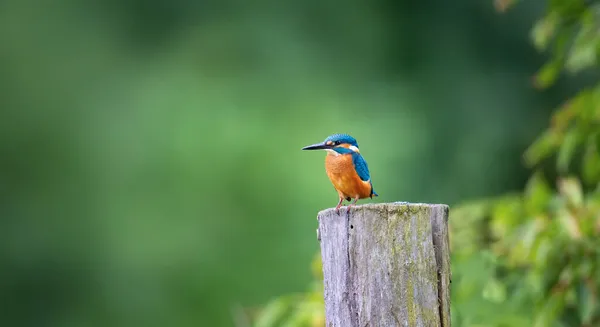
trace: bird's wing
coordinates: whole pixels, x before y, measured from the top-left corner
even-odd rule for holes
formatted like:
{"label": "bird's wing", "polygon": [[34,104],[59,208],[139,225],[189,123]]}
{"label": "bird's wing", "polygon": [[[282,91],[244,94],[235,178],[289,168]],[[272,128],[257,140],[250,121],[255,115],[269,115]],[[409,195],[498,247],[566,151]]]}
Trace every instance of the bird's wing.
{"label": "bird's wing", "polygon": [[352,155],[353,157],[353,161],[354,167],[361,180],[366,181],[370,180],[370,175],[367,163],[362,156],[358,153],[354,152]]}

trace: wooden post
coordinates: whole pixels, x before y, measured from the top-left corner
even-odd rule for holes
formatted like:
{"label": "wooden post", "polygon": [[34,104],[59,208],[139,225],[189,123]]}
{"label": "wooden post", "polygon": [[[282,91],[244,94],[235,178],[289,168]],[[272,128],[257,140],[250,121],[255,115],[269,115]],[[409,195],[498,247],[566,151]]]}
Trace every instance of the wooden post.
{"label": "wooden post", "polygon": [[398,203],[368,204],[352,207],[350,216],[343,207],[338,215],[333,208],[318,213],[319,224],[318,235],[320,241],[324,278],[324,296],[327,327],[411,327],[415,326],[450,327],[450,263],[448,239],[448,206],[437,204]]}

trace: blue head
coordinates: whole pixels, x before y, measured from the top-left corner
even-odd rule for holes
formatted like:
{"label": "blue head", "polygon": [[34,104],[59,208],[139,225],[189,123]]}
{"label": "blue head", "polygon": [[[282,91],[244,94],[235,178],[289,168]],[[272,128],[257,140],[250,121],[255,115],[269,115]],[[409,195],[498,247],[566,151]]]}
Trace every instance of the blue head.
{"label": "blue head", "polygon": [[355,138],[347,134],[335,134],[328,136],[322,143],[312,144],[301,149],[303,150],[317,150],[321,149],[330,150],[338,150],[339,153],[342,149],[344,152],[348,150],[354,152],[359,152],[358,144]]}

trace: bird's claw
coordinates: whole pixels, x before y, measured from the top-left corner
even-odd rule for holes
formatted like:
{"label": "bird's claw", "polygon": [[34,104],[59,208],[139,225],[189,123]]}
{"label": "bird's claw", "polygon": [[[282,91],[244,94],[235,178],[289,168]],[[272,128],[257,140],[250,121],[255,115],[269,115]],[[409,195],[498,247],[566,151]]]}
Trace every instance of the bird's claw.
{"label": "bird's claw", "polygon": [[340,213],[339,210],[342,205],[343,199],[344,198],[340,197],[339,201],[336,207],[335,208],[336,213],[339,217]]}

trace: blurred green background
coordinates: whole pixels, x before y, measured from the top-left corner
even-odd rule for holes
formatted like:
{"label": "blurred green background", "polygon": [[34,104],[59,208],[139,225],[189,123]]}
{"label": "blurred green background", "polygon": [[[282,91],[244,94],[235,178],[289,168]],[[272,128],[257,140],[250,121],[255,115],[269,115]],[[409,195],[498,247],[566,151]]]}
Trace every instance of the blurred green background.
{"label": "blurred green background", "polygon": [[303,291],[311,280],[310,262],[318,249],[315,232],[317,211],[335,205],[338,198],[323,170],[324,154],[300,152],[300,147],[321,141],[331,133],[348,133],[357,138],[370,168],[379,202],[405,201],[455,204],[460,201],[522,189],[530,174],[521,161],[521,153],[546,126],[552,109],[587,78],[564,80],[547,92],[533,89],[530,78],[546,59],[531,46],[528,32],[543,9],[543,2],[523,2],[518,9],[499,16],[491,1],[393,0],[302,1],[72,0],[54,1],[0,0],[0,325],[9,326],[234,326],[235,308],[260,306],[278,294]]}

